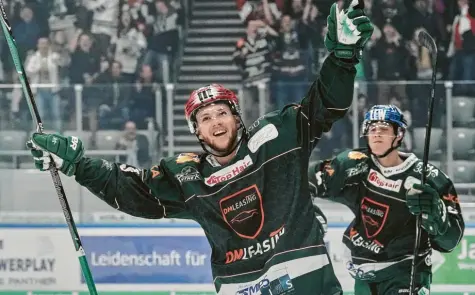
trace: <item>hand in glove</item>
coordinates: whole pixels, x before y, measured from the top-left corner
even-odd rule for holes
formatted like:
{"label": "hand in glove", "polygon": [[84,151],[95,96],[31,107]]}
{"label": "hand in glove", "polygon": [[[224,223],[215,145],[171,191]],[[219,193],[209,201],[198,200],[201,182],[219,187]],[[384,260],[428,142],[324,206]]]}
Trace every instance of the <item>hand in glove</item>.
{"label": "hand in glove", "polygon": [[342,10],[339,9],[337,3],[334,3],[331,7],[330,13],[327,19],[328,32],[325,37],[325,45],[328,50],[333,53],[337,58],[355,60],[356,62],[361,58],[363,48],[372,35],[374,28],[368,17],[364,13],[364,0],[345,0]]}
{"label": "hand in glove", "polygon": [[30,149],[35,161],[35,167],[43,172],[50,169],[53,161],[56,168],[66,175],[71,176],[75,174],[76,170],[76,166],[84,155],[84,148],[81,140],[76,137],[69,136],[67,137],[57,134],[50,134],[34,133],[30,141],[27,142],[27,147]]}
{"label": "hand in glove", "polygon": [[413,215],[417,215],[422,214],[422,227],[431,235],[435,235],[435,236],[444,234],[447,229],[448,225],[446,206],[440,198],[438,192],[429,185],[413,184],[412,188],[408,190],[406,198],[406,204]]}

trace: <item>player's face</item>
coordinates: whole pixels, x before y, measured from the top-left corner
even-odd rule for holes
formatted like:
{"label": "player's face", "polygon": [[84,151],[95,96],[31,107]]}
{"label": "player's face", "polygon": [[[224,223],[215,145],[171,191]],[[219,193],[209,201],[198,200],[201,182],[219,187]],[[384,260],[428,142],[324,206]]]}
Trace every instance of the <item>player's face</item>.
{"label": "player's face", "polygon": [[198,135],[200,139],[201,139],[214,150],[218,152],[225,153],[231,149],[235,143],[239,124],[239,120],[236,116],[232,114],[230,107],[226,104],[213,104],[204,107],[199,110],[196,116]]}
{"label": "player's face", "polygon": [[384,154],[387,150],[391,148],[392,145],[396,145],[399,139],[394,141],[395,135],[393,126],[391,124],[384,122],[376,122],[371,124],[368,130],[367,137],[368,135],[368,144],[371,149],[372,153],[376,155],[380,155]]}

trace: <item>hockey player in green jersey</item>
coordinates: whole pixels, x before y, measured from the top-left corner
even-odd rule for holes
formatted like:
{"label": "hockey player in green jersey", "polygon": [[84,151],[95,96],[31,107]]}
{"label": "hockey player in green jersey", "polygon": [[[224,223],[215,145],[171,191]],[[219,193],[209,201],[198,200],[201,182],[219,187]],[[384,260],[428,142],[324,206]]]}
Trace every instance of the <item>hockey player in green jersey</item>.
{"label": "hockey player in green jersey", "polygon": [[220,85],[213,84],[194,90],[185,106],[185,114],[191,133],[195,134],[204,150],[202,154],[185,153],[164,159],[149,169],[139,169],[128,165],[85,156],[81,139],[53,134],[34,134],[29,145],[35,158],[35,166],[41,170],[48,170],[53,163],[64,174],[75,177],[76,181],[111,206],[130,215],[146,218],[178,218],[194,220],[203,228],[212,250],[211,267],[217,293],[222,295],[293,294],[304,295],[341,294],[342,290],[327,254],[321,231],[310,196],[307,173],[310,152],[324,132],[329,130],[334,122],[345,115],[352,101],[355,70],[365,44],[372,34],[373,26],[363,11],[363,1],[353,0],[340,9],[334,3],[328,18],[328,32],[325,43],[330,53],[323,65],[319,76],[300,103],[265,115],[246,128],[242,121],[237,97],[233,92]]}
{"label": "hockey player in green jersey", "polygon": [[452,251],[463,237],[464,223],[455,188],[451,180],[440,170],[431,164],[427,164],[427,183],[421,185],[422,161],[414,155],[397,151],[404,137],[407,125],[402,113],[397,107],[389,105],[375,105],[365,115],[361,134],[367,138],[367,148],[342,152],[334,158],[317,162],[309,167],[310,187],[316,197],[323,198],[344,204],[354,213],[355,217],[344,233],[343,242],[351,255],[347,259],[347,269],[355,280],[355,295],[381,294],[390,295],[409,293],[413,249],[416,236],[416,215],[422,214],[422,227],[421,242],[416,263],[416,278],[414,283],[416,294],[429,294],[431,279],[431,254],[433,249],[443,253]]}

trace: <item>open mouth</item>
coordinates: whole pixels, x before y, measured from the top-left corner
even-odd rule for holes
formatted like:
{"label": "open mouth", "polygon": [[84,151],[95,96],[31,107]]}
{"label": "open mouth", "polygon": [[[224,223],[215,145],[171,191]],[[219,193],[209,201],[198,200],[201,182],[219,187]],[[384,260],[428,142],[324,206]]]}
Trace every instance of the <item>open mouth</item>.
{"label": "open mouth", "polygon": [[223,136],[228,132],[224,129],[219,129],[215,131],[214,130],[213,135],[215,137],[219,137]]}

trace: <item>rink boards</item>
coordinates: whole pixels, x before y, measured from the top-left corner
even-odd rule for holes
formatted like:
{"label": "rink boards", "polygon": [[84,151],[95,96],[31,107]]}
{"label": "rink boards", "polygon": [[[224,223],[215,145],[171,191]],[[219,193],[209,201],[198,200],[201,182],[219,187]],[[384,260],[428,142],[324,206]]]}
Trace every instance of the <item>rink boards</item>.
{"label": "rink boards", "polygon": [[[214,294],[209,266],[210,254],[208,243],[201,229],[194,225],[141,225],[132,226],[80,226],[79,231],[91,270],[100,294],[109,295],[183,295]],[[0,225],[0,295],[60,295],[84,295],[88,294],[68,230],[65,226],[7,225]],[[449,254],[434,253],[431,260],[434,272],[432,294],[456,294],[475,295],[475,225],[467,226],[464,238],[457,249]],[[341,240],[345,225],[330,225],[326,236],[326,240],[335,271],[347,294],[351,294],[353,281],[347,272]]]}

